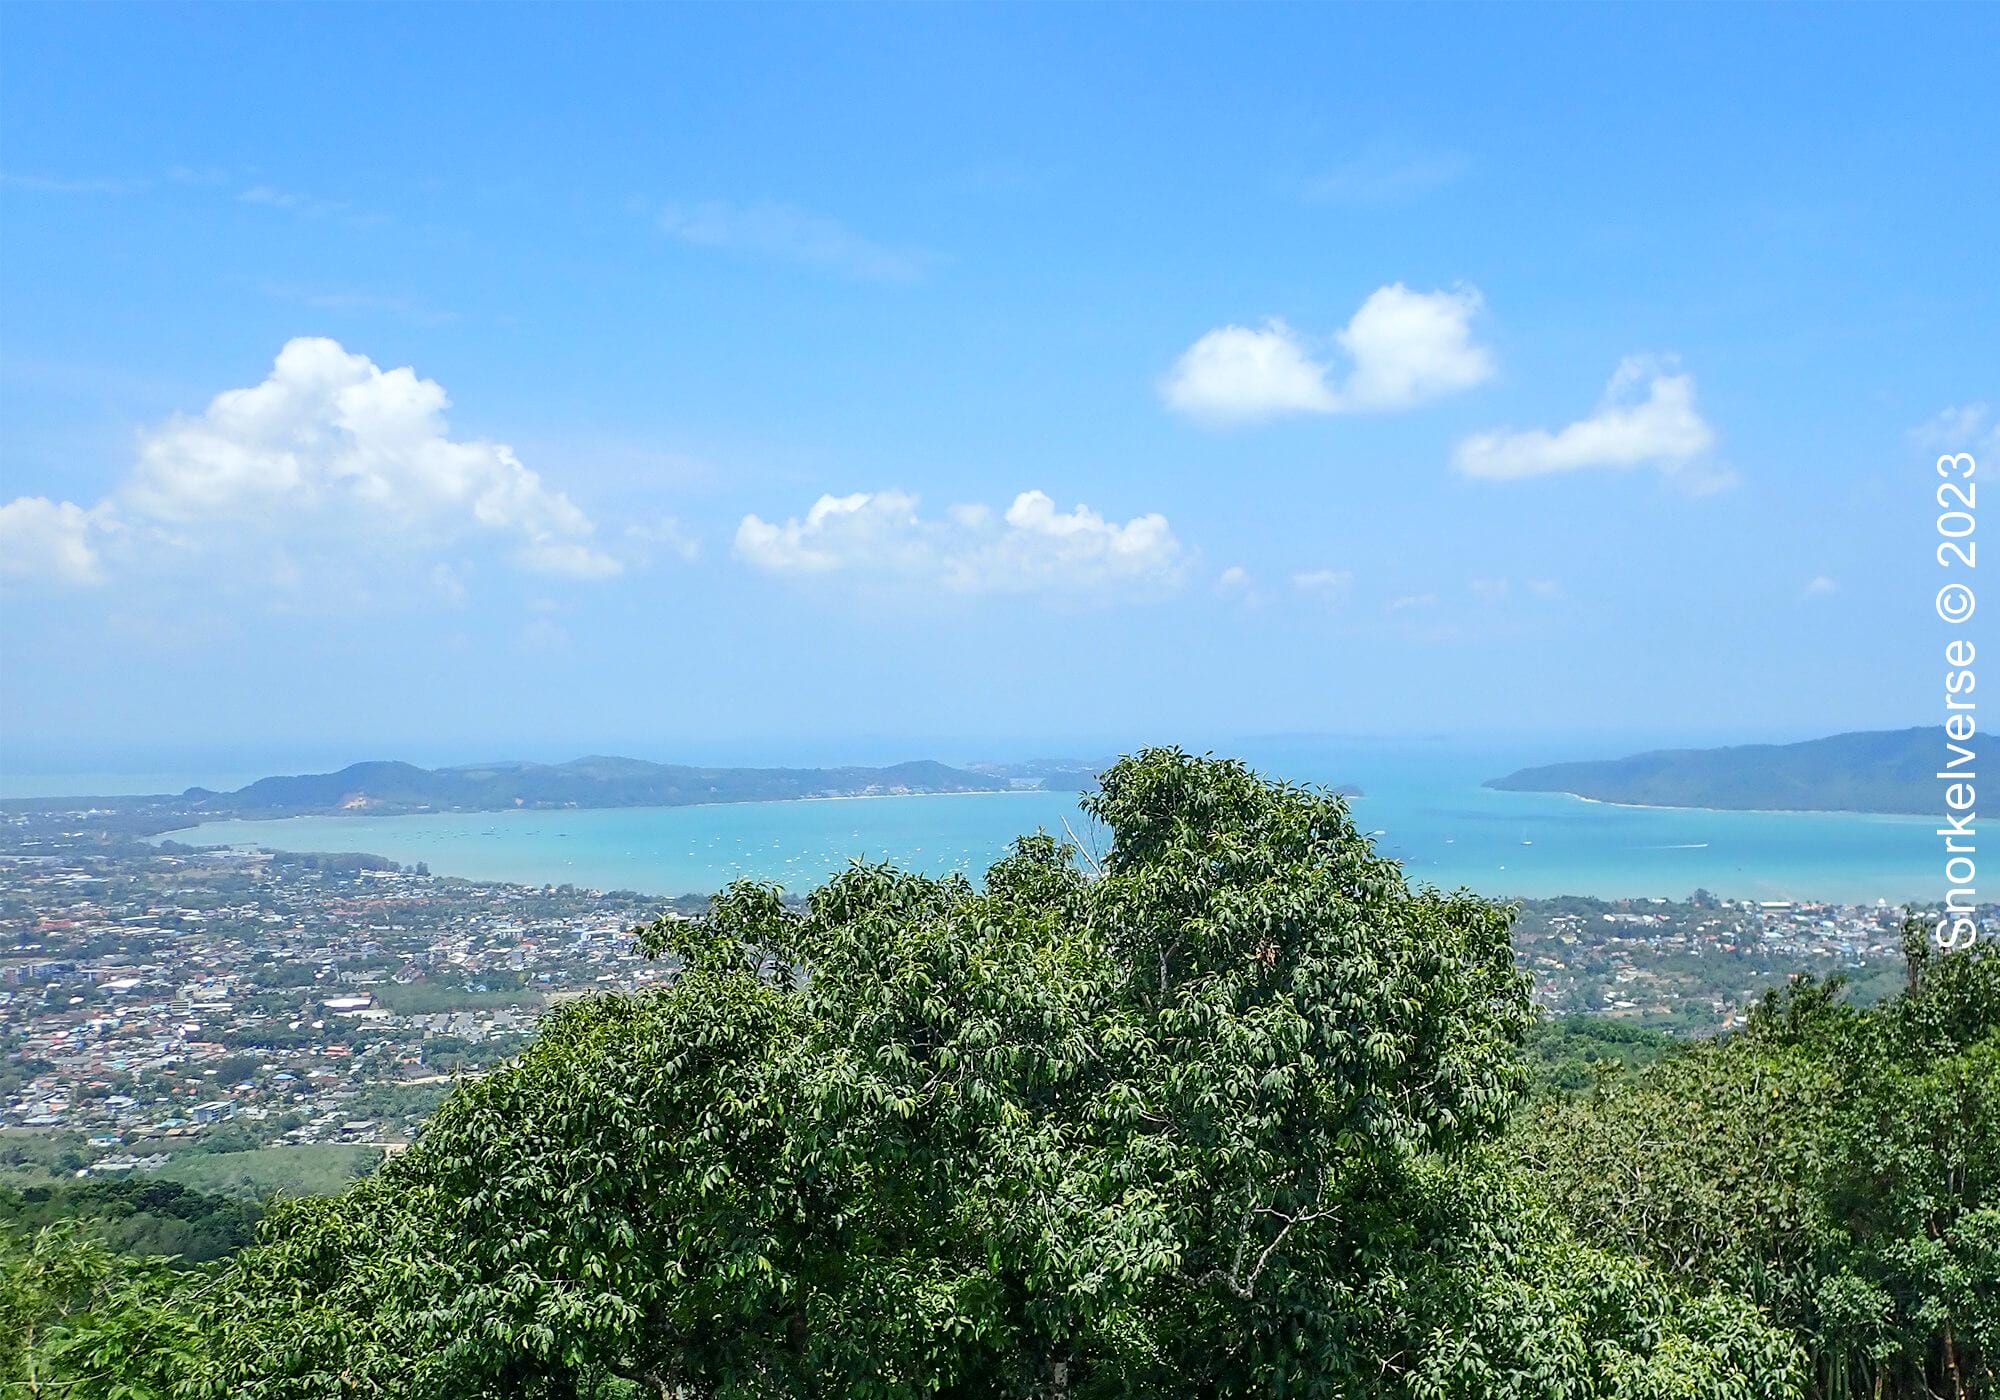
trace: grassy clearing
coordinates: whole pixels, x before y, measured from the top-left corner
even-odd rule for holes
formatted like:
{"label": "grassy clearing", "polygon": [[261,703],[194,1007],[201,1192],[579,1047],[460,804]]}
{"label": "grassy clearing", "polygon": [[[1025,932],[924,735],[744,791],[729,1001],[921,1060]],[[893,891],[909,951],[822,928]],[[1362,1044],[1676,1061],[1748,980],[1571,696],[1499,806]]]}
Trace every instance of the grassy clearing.
{"label": "grassy clearing", "polygon": [[177,1157],[161,1169],[157,1176],[205,1191],[258,1199],[276,1195],[294,1196],[334,1194],[379,1163],[383,1152],[378,1148],[337,1144],[309,1144],[292,1146],[274,1146],[232,1153],[188,1153]]}
{"label": "grassy clearing", "polygon": [[379,1006],[398,1014],[406,1015],[513,1008],[535,1009],[541,1005],[543,998],[541,991],[524,988],[495,990],[480,992],[458,987],[425,983],[378,985],[370,988]]}

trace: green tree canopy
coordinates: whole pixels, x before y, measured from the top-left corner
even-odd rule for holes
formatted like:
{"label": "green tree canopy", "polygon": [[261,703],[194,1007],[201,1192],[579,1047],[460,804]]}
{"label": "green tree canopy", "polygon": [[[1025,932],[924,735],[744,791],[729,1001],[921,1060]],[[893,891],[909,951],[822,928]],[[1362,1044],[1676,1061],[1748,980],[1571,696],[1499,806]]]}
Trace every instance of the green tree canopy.
{"label": "green tree canopy", "polygon": [[1939,957],[1918,934],[1909,941],[1914,987],[1905,995],[1864,1011],[1839,1000],[1839,984],[1802,979],[1758,1006],[1744,1034],[1673,1056],[1641,1078],[1609,1081],[1594,1099],[1550,1101],[1514,1135],[1520,1159],[1587,1239],[1750,1296],[1810,1348],[1819,1395],[1964,1398],[1993,1395],[2000,1361],[2000,960],[1985,948]]}

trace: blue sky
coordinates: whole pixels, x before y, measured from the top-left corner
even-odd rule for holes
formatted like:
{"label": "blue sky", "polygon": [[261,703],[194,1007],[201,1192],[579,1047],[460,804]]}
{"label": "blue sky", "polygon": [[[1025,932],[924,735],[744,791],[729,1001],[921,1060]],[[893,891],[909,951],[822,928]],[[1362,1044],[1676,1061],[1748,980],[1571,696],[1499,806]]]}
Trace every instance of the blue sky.
{"label": "blue sky", "polygon": [[2000,24],[1990,7],[1135,8],[9,6],[0,47],[0,691],[7,758],[193,749],[458,758],[613,749],[655,756],[1001,750],[1293,732],[1571,736],[1592,753],[1631,737],[1789,737],[1930,719],[1940,684],[1929,461],[1944,445],[2000,453],[1995,228]]}

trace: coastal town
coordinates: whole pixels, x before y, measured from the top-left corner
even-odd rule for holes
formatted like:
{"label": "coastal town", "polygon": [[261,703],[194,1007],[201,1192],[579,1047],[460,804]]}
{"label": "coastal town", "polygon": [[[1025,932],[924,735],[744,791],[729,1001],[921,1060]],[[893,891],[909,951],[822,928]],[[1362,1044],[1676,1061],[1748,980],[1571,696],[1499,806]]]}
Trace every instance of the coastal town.
{"label": "coastal town", "polygon": [[[1611,901],[1571,898],[1526,901],[1513,928],[1517,963],[1532,978],[1534,1002],[1553,1013],[1599,1015],[1692,1035],[1725,1033],[1742,1025],[1752,1001],[1798,974],[1844,978],[1850,994],[1870,1002],[1898,988],[1907,974],[1902,939],[1903,909],[1883,904],[1856,905],[1784,900],[1724,900],[1700,891],[1685,902],[1660,898]],[[2000,924],[1999,909],[1982,911],[1989,937]]]}
{"label": "coastal town", "polygon": [[[156,1171],[197,1154],[270,1162],[275,1148],[341,1146],[357,1168],[408,1143],[457,1078],[477,1075],[521,1051],[540,1016],[567,998],[660,985],[673,970],[638,953],[633,929],[659,916],[696,914],[705,902],[580,888],[463,881],[364,855],[324,856],[52,836],[21,821],[0,836],[0,1166],[28,1159],[76,1176]],[[1738,1025],[1751,1001],[1797,972],[1845,976],[1862,997],[1892,989],[1901,975],[1900,912],[1894,908],[1721,900],[1700,893],[1688,901],[1547,899],[1521,906],[1514,942],[1537,1002],[1553,1014],[1590,1013],[1683,1033],[1714,1034]]]}
{"label": "coastal town", "polygon": [[[0,1155],[55,1143],[75,1172],[109,1174],[154,1169],[189,1151],[244,1153],[280,1145],[341,1144],[387,1152],[408,1141],[457,1077],[477,1074],[523,1047],[541,1013],[567,996],[644,987],[668,974],[633,950],[633,927],[672,909],[671,900],[447,880],[366,857],[322,857],[225,850],[188,852],[129,844],[62,853],[0,848]],[[3,1130],[24,1130],[45,1140],[28,1144]]]}

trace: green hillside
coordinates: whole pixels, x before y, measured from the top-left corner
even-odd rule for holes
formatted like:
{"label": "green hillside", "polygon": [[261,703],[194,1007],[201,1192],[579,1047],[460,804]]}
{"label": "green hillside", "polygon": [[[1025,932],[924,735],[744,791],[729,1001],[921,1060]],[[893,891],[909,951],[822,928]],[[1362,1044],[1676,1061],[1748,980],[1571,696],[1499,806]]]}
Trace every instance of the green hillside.
{"label": "green hillside", "polygon": [[[1940,810],[1945,785],[1935,776],[1950,758],[1944,733],[1935,725],[1900,730],[1855,732],[1788,745],[1757,744],[1708,749],[1659,750],[1614,760],[1564,763],[1526,768],[1488,782],[1487,787],[1510,791],[1559,792],[1602,801],[1643,805],[1748,810],[1835,811],[1929,814]],[[1977,753],[1959,768],[1977,772]],[[1960,750],[1974,753],[1976,741]]]}

